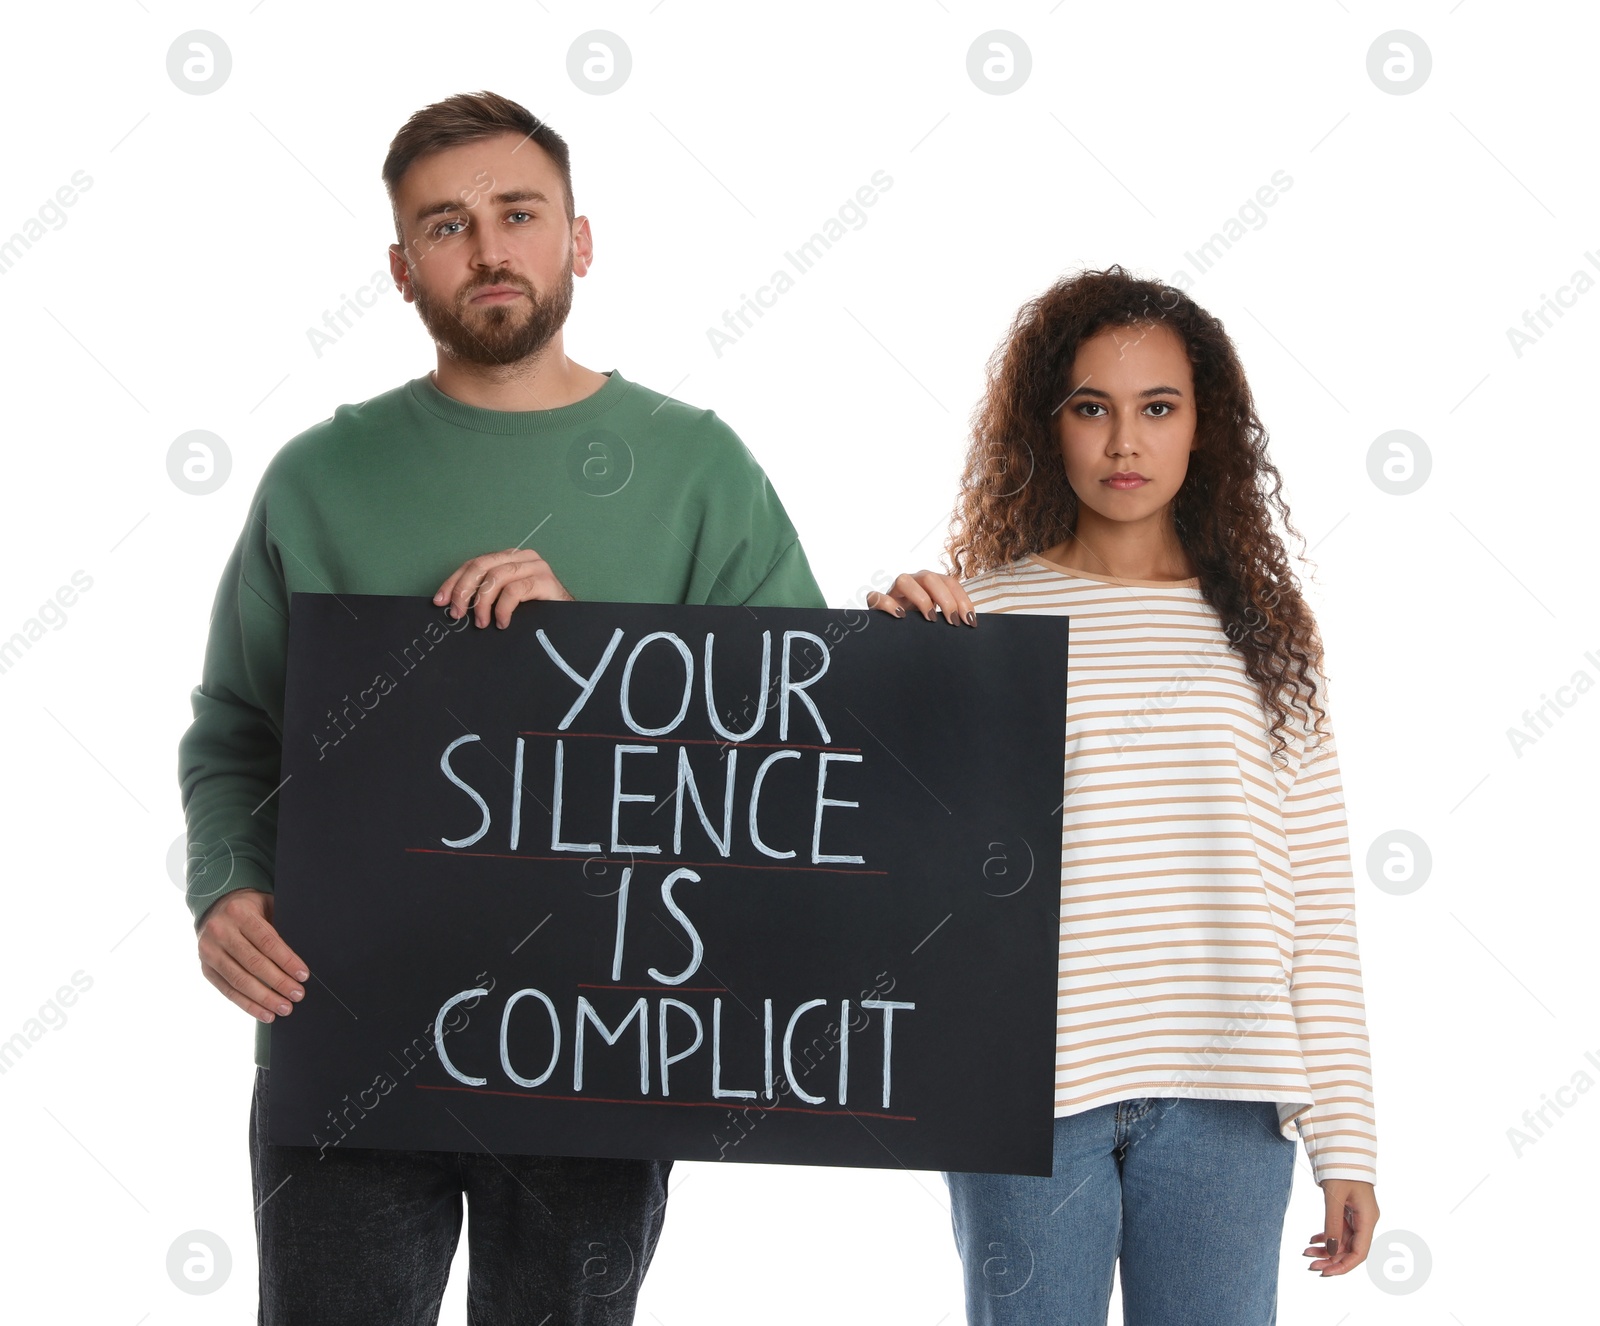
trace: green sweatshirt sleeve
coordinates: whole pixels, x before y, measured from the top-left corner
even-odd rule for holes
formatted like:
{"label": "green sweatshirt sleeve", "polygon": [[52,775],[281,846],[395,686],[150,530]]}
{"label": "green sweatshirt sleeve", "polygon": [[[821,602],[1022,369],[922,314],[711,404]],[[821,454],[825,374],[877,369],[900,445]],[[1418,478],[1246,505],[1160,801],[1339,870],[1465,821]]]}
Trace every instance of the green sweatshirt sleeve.
{"label": "green sweatshirt sleeve", "polygon": [[288,620],[287,595],[278,554],[267,527],[264,477],[238,541],[222,573],[213,606],[200,684],[191,693],[193,719],[179,743],[179,780],[188,838],[186,900],[197,926],[206,910],[223,894],[242,888],[272,892],[277,820],[275,793],[280,777],[283,702]]}
{"label": "green sweatshirt sleeve", "polygon": [[824,608],[826,605],[799,540],[795,538],[781,552],[764,579],[742,602],[748,606]]}
{"label": "green sweatshirt sleeve", "polygon": [[698,488],[704,496],[704,513],[694,558],[698,568],[711,575],[709,593],[688,601],[774,607],[823,608],[827,606],[813,575],[795,529],[775,489],[757,460],[730,426],[712,412],[706,410]]}

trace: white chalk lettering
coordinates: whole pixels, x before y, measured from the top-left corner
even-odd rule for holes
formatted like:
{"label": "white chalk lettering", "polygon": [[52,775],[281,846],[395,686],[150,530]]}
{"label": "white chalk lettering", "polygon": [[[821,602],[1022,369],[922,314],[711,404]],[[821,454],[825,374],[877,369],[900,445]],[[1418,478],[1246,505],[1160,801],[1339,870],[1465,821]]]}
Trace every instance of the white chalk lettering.
{"label": "white chalk lettering", "polygon": [[895,1010],[914,1010],[916,1004],[908,1002],[888,1001],[870,999],[860,1000],[862,1008],[875,1008],[884,1010],[883,1044],[882,1106],[887,1109],[890,1103],[891,1089],[892,1028],[893,1014]]}
{"label": "white chalk lettering", "polygon": [[[658,1004],[661,1092],[663,1097],[670,1096],[669,1073],[671,1065],[688,1057],[699,1049],[703,1041],[703,1025],[697,1011],[688,1004],[671,997],[663,997]],[[669,1053],[667,1018],[669,1005],[688,1015],[694,1025],[695,1042],[686,1049],[673,1053]]]}
{"label": "white chalk lettering", "polygon": [[580,695],[558,725],[558,730],[565,730],[591,696],[623,637],[624,631],[616,627],[598,664],[590,676],[586,677],[574,670],[559,653],[542,628],[536,631],[536,636],[548,655],[569,678],[580,686]]}
{"label": "white chalk lettering", "polygon": [[592,1023],[608,1045],[615,1046],[636,1016],[639,1021],[639,1045],[640,1091],[642,1095],[649,1095],[648,1023],[647,1002],[642,995],[614,1031],[609,1029],[586,997],[579,995],[577,1002],[577,1011],[574,1041],[574,1092],[581,1092],[583,1088],[584,1056],[584,1028],[586,1022]]}
{"label": "white chalk lettering", "polygon": [[461,745],[482,739],[476,734],[467,734],[451,742],[440,757],[440,768],[450,782],[468,794],[479,808],[482,818],[480,826],[475,832],[463,838],[453,840],[446,838],[440,838],[446,846],[457,848],[470,846],[482,839],[489,829],[491,820],[489,807],[478,791],[459,777],[451,767],[450,756]]}
{"label": "white chalk lettering", "polygon": [[711,632],[706,635],[704,645],[704,692],[708,718],[715,731],[726,740],[736,742],[749,740],[761,729],[767,712],[770,686],[769,679],[771,667],[771,631],[762,632],[762,656],[760,684],[756,692],[758,703],[756,715],[750,727],[743,732],[736,732],[724,726],[718,713],[713,694],[712,665],[714,636]]}
{"label": "white chalk lettering", "polygon": [[525,738],[518,736],[515,741],[515,751],[513,775],[513,791],[509,849],[515,851],[518,847],[520,836],[523,783]]}
{"label": "white chalk lettering", "polygon": [[444,1033],[444,1019],[451,1009],[468,998],[486,995],[490,992],[482,987],[462,991],[451,997],[441,1006],[434,1022],[434,1043],[440,1063],[452,1077],[466,1085],[481,1086],[486,1085],[486,1078],[466,1076],[455,1066],[445,1048]]}
{"label": "white chalk lettering", "polygon": [[793,858],[796,854],[794,850],[778,851],[767,845],[760,836],[757,820],[760,795],[764,779],[771,766],[781,760],[801,758],[800,752],[792,750],[778,750],[767,756],[757,770],[752,787],[749,808],[748,826],[751,843],[764,854],[775,859]]}
{"label": "white chalk lettering", "polygon": [[825,796],[825,786],[829,761],[862,763],[862,755],[828,752],[822,752],[819,758],[812,851],[812,863],[862,863],[865,859],[859,855],[840,855],[822,854],[820,847],[823,811],[826,807],[859,808],[859,802],[830,799]]}
{"label": "white chalk lettering", "polygon": [[[735,1089],[724,1089],[721,1085],[721,1023],[722,1001],[720,997],[713,999],[712,1078],[712,1094],[715,1099],[753,1099],[757,1096],[755,1090]],[[768,1004],[769,1030],[770,1028],[770,999]]]}
{"label": "white chalk lettering", "polygon": [[767,1100],[774,1100],[773,1035],[773,1001],[768,997],[764,1002],[764,1093]]}
{"label": "white chalk lettering", "polygon": [[560,738],[556,742],[552,816],[551,851],[569,851],[599,854],[602,850],[599,842],[581,843],[568,843],[561,840],[561,827],[563,804],[564,766],[564,741]]}
{"label": "white chalk lettering", "polygon": [[[642,736],[659,736],[671,733],[683,720],[690,706],[693,684],[693,657],[687,645],[674,632],[658,631],[646,635],[635,645],[628,658],[621,681],[620,703],[623,720],[632,731]],[[685,672],[681,702],[676,715],[664,726],[653,728],[641,726],[634,718],[631,708],[631,681],[635,664],[644,649],[656,640],[666,640],[676,648],[684,664]]]}
{"label": "white chalk lettering", "polygon": [[617,914],[612,973],[611,980],[620,982],[623,957],[625,929],[632,869],[632,865],[624,867],[617,897]]}
{"label": "white chalk lettering", "polygon": [[[544,1084],[553,1074],[557,1066],[561,1045],[561,1033],[556,1009],[552,1000],[542,991],[531,987],[518,990],[509,997],[503,1011],[500,1033],[500,1052],[502,1069],[510,1080],[525,1088],[535,1088]],[[549,1060],[544,1072],[535,1078],[525,1078],[516,1073],[511,1065],[508,1046],[508,1031],[512,1011],[517,1002],[525,997],[538,999],[544,1004],[550,1021],[552,1044]]]}
{"label": "white chalk lettering", "polygon": [[841,1000],[839,1026],[839,1041],[840,1057],[838,1083],[838,1103],[842,1106],[847,1103],[847,1095],[849,1036],[849,999]]}
{"label": "white chalk lettering", "polygon": [[661,895],[664,906],[684,929],[692,945],[692,954],[688,964],[677,976],[667,976],[654,967],[648,968],[648,974],[654,979],[664,984],[673,985],[682,984],[699,969],[703,958],[704,946],[698,931],[673,898],[672,889],[681,878],[700,883],[700,876],[692,870],[681,867],[671,872],[662,882]]}
{"label": "white chalk lettering", "polygon": [[618,744],[614,750],[614,771],[611,819],[611,847],[614,852],[634,852],[660,854],[661,848],[657,845],[640,845],[622,842],[620,838],[619,819],[620,808],[623,802],[654,803],[653,794],[626,794],[621,789],[623,755],[628,754],[655,754],[659,748],[651,745]]}
{"label": "white chalk lettering", "polygon": [[805,1091],[795,1079],[792,1055],[792,1042],[795,1028],[801,1016],[812,1008],[823,1006],[826,1001],[820,998],[807,1001],[796,1008],[789,1018],[783,1040],[783,1063],[785,1075],[791,1088],[799,1098],[813,1104],[824,1103],[825,1097],[812,1095]]}
{"label": "white chalk lettering", "polygon": [[[823,744],[831,744],[831,738],[815,703],[806,691],[826,673],[831,661],[827,643],[820,637],[810,632],[790,630],[784,632],[781,669],[779,713],[779,741],[787,741],[791,694],[795,695],[809,710],[819,730]],[[814,643],[821,648],[821,664],[811,676],[802,681],[793,681],[791,667],[791,643],[797,639],[803,639]]]}
{"label": "white chalk lettering", "polygon": [[682,855],[682,836],[684,793],[687,789],[702,826],[722,857],[729,857],[731,848],[731,833],[738,749],[729,749],[727,753],[725,783],[723,827],[720,837],[709,820],[690,764],[687,745],[678,748],[678,769],[674,826],[673,850],[676,855]]}

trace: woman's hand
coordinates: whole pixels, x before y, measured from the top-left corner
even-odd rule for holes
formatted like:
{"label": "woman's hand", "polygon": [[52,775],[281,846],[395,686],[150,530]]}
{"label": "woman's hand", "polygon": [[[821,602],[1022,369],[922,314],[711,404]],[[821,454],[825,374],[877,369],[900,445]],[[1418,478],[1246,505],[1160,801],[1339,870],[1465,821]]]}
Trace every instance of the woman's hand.
{"label": "woman's hand", "polygon": [[1308,1264],[1308,1269],[1321,1272],[1323,1276],[1344,1274],[1358,1266],[1367,1258],[1379,1214],[1373,1184],[1361,1181],[1330,1179],[1322,1184],[1325,1202],[1325,1229],[1311,1237],[1303,1255],[1316,1258]]}
{"label": "woman's hand", "polygon": [[903,618],[907,608],[917,611],[929,621],[934,620],[935,609],[941,612],[948,623],[954,625],[959,621],[969,626],[976,626],[976,615],[971,601],[956,577],[928,570],[898,575],[888,593],[873,591],[867,595],[867,606]]}

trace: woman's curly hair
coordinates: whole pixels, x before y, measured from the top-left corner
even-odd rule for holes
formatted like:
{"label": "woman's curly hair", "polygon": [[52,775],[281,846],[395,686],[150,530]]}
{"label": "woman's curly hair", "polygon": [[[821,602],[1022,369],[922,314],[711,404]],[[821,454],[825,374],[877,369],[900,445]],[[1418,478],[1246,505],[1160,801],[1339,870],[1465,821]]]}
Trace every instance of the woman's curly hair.
{"label": "woman's curly hair", "polygon": [[1020,309],[1006,337],[989,361],[986,393],[972,417],[972,434],[946,550],[955,573],[966,579],[1060,544],[1074,532],[1079,502],[1068,482],[1053,423],[1070,389],[1071,367],[1081,342],[1108,328],[1166,325],[1183,341],[1192,367],[1197,411],[1195,443],[1185,480],[1171,503],[1177,537],[1197,569],[1199,585],[1257,687],[1277,759],[1288,745],[1284,733],[1295,714],[1314,715],[1313,729],[1321,734],[1326,714],[1318,689],[1323,656],[1320,635],[1271,519],[1276,509],[1286,531],[1305,545],[1281,496],[1281,476],[1267,455],[1267,433],[1258,417],[1239,357],[1221,323],[1181,291],[1162,282],[1140,279],[1115,265],[1065,277]]}

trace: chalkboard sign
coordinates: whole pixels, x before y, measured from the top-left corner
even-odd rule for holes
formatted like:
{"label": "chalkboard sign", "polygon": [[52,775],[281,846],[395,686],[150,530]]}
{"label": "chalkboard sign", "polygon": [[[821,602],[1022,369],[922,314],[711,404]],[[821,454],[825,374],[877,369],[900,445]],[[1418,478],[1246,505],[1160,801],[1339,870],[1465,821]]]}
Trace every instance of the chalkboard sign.
{"label": "chalkboard sign", "polygon": [[269,1138],[279,1144],[1050,1173],[1067,619],[1040,615],[984,616],[976,630],[873,612],[600,603],[521,603],[507,628],[467,626],[421,598],[296,593],[292,596],[274,920],[312,971],[305,1000],[272,1026]]}

